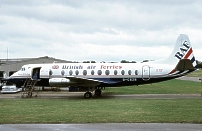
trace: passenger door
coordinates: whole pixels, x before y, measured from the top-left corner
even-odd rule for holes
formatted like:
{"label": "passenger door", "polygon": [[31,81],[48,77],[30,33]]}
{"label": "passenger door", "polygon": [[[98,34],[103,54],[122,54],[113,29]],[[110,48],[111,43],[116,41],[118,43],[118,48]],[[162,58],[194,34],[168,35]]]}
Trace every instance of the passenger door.
{"label": "passenger door", "polygon": [[142,78],[144,81],[148,81],[150,78],[150,67],[148,65],[144,65],[142,68]]}
{"label": "passenger door", "polygon": [[31,79],[35,80],[40,79],[40,71],[41,67],[34,67],[36,68],[32,68],[31,71]]}

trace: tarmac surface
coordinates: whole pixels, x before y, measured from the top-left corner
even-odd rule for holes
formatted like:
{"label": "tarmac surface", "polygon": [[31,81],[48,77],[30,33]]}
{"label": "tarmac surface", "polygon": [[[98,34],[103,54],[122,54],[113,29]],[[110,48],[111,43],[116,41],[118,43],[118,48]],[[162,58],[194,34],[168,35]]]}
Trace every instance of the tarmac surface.
{"label": "tarmac surface", "polygon": [[158,131],[201,131],[202,129],[202,125],[200,124],[184,124],[164,123],[97,123],[95,124],[14,124],[0,125],[0,130],[5,131],[107,131],[105,130],[114,131]]}
{"label": "tarmac surface", "polygon": [[[200,94],[138,94],[124,95],[120,95],[104,94],[104,92],[102,96],[94,96],[93,99],[180,99],[178,98],[185,99],[196,98],[200,98],[202,99]],[[34,97],[34,96],[30,99],[84,99],[83,94],[85,93],[81,92],[70,92],[64,91],[56,92],[46,91],[42,91],[44,92],[34,93],[33,94],[33,95],[37,95],[37,97]],[[21,97],[21,93],[17,93],[13,94],[0,94],[0,99],[22,99]],[[27,99],[26,97],[25,99]]]}
{"label": "tarmac surface", "polygon": [[[202,124],[192,124],[170,123],[97,123],[95,124],[91,123],[89,124],[6,124],[0,125],[0,130],[5,131],[28,131],[26,130],[33,131],[64,131],[68,130],[73,131],[102,131],[106,130],[117,131],[124,131],[122,130],[131,131],[135,130],[138,131],[162,131],[160,130],[169,131],[201,131],[202,129]],[[145,94],[123,95],[119,95],[103,94],[103,96],[101,97],[95,97],[92,99],[180,99],[190,99],[195,98],[202,99],[201,95],[199,94]],[[38,96],[31,99],[42,99],[46,98],[53,99],[84,99],[83,97],[83,93],[79,92],[80,93],[73,93],[65,91],[60,91],[62,92],[41,92],[33,94]],[[3,99],[21,99],[21,93],[18,93],[14,94],[0,94],[0,100]],[[179,79],[201,82],[200,81],[199,78],[190,78],[183,77]]]}
{"label": "tarmac surface", "polygon": [[177,79],[189,81],[200,82],[201,82],[201,78],[199,77],[191,77],[183,76],[181,77],[175,79]]}

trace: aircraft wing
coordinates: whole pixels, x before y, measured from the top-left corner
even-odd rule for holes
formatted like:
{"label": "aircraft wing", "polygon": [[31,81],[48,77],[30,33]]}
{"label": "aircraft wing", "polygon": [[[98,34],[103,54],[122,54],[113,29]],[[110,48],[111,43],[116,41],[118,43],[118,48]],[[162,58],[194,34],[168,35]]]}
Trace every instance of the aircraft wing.
{"label": "aircraft wing", "polygon": [[70,83],[75,83],[75,85],[80,86],[92,87],[97,86],[101,84],[112,84],[116,83],[116,82],[108,80],[101,80],[88,78],[80,77],[70,76],[66,76],[68,77],[64,77],[70,80],[72,82]]}

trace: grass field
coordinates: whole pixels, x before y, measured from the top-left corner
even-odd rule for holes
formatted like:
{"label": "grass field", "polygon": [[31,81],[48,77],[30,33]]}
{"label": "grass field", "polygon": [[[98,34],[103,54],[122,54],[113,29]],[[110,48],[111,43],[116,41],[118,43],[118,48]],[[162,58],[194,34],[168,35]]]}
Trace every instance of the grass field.
{"label": "grass field", "polygon": [[201,90],[202,90],[201,83],[199,82],[185,81],[179,80],[173,79],[175,80],[166,81],[158,83],[142,85],[138,86],[129,86],[125,87],[111,88],[105,88],[107,89],[103,91],[105,92],[110,92],[113,94],[200,94]]}
{"label": "grass field", "polygon": [[202,69],[200,69],[198,70],[193,72],[187,75],[187,76],[196,77],[202,77]]}
{"label": "grass field", "polygon": [[82,100],[52,99],[24,99],[22,100],[1,100],[0,105],[0,113],[1,117],[0,122],[1,124],[10,123],[104,123],[139,122],[151,122],[164,123],[162,122],[171,123],[202,123],[202,99],[148,99],[101,99]]}
{"label": "grass field", "polygon": [[[113,123],[130,122],[128,123],[139,122],[170,123],[202,123],[202,98],[170,99],[134,99],[130,98],[126,99],[101,99],[50,99],[38,99],[34,98],[28,99],[0,99],[0,124],[17,123],[84,123]],[[198,94],[201,87],[199,82],[184,81],[178,80],[173,80],[164,82],[147,85],[130,87],[114,88],[107,88],[103,93],[128,94],[126,93],[135,94],[133,93],[142,94]]]}

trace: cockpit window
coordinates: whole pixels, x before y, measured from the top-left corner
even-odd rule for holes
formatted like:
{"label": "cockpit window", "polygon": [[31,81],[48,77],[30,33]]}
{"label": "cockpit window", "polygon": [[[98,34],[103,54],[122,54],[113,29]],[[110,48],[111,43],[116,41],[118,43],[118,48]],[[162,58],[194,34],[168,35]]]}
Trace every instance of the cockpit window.
{"label": "cockpit window", "polygon": [[21,71],[25,71],[25,67],[23,67],[22,66]]}

